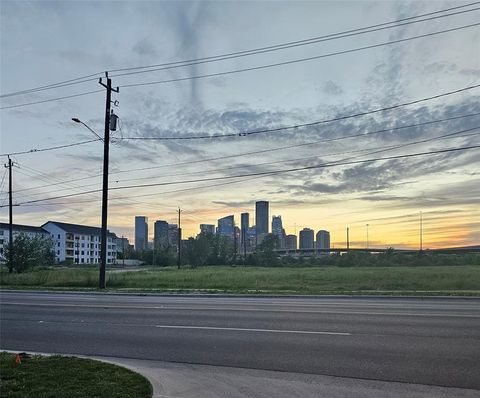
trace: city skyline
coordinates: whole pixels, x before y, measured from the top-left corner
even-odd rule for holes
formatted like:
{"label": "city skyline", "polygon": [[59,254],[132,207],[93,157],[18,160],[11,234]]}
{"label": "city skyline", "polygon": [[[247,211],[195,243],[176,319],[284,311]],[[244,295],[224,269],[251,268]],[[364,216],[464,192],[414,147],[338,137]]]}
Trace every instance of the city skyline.
{"label": "city skyline", "polygon": [[[358,49],[475,23],[475,13],[470,12],[439,19],[273,52],[168,70],[112,77],[120,92],[113,95],[119,122],[110,150],[110,184],[108,229],[135,240],[132,219],[141,213],[150,219],[176,222],[176,208],[182,208],[183,238],[197,235],[199,223],[217,224],[218,218],[232,214],[240,221],[240,212],[254,213],[253,202],[263,199],[275,204],[269,214],[281,214],[287,236],[306,227],[331,231],[332,245],[344,245],[346,227],[350,228],[350,244],[364,247],[369,223],[369,245],[382,247],[417,248],[419,244],[419,212],[424,216],[424,248],[476,245],[480,240],[480,190],[478,149],[406,158],[393,157],[478,144],[479,88],[470,88],[480,77],[479,30],[467,28],[363,50]],[[316,37],[454,7],[456,2],[364,2],[336,3],[244,3],[141,2],[132,10],[127,3],[90,5],[86,2],[2,2],[1,28],[2,44],[1,75],[2,95],[92,74],[94,80],[69,86],[1,98],[1,154],[24,152],[13,156],[14,213],[14,223],[37,225],[48,219],[100,226],[101,185],[103,149],[100,141],[43,152],[33,150],[95,140],[94,133],[71,119],[76,118],[98,133],[103,131],[105,91],[54,101],[49,99],[102,89],[97,78],[110,70],[200,58]],[[244,69],[317,56],[321,58],[246,72],[189,80],[193,76]],[[351,116],[419,100],[424,101],[358,117]],[[186,78],[172,83],[132,87],[128,85]],[[204,140],[184,138],[230,134],[235,136]],[[276,131],[280,128],[331,120],[335,121]],[[0,207],[0,221],[8,220],[8,208]],[[247,136],[241,134],[268,129],[275,131]],[[125,32],[124,26],[143,26],[138,30]],[[82,20],[92,21],[92,29],[86,31]],[[386,156],[389,160],[353,163]],[[100,29],[102,20],[109,20],[109,29]],[[0,202],[6,202],[5,187],[0,194]],[[49,101],[18,108],[22,103]],[[271,27],[261,22],[272,15]],[[357,49],[341,55],[324,55]],[[54,200],[50,197],[78,195]],[[125,138],[153,138],[144,141]]]}

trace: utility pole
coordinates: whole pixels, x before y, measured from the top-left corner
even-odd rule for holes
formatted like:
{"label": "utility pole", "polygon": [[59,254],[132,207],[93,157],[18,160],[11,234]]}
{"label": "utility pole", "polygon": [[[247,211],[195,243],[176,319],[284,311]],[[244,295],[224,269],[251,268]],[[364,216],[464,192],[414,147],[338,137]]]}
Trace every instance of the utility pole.
{"label": "utility pole", "polygon": [[235,220],[233,220],[233,226],[234,244],[234,263],[236,263],[237,251],[237,240],[236,229]]}
{"label": "utility pole", "polygon": [[177,258],[177,268],[180,269],[181,261],[181,210],[182,209],[178,208],[178,247],[177,251],[178,255]]}
{"label": "utility pole", "polygon": [[99,84],[106,88],[105,126],[104,131],[104,139],[103,174],[102,210],[101,241],[101,261],[99,275],[99,289],[105,289],[105,283],[106,277],[105,277],[107,257],[107,226],[108,204],[108,194],[109,152],[110,130],[111,106],[111,91],[118,93],[120,88],[113,89],[111,80],[108,76],[108,72],[105,72],[107,84],[103,83],[102,78],[99,79]]}
{"label": "utility pole", "polygon": [[347,243],[346,241],[347,250],[349,250],[349,227],[347,227],[346,234],[346,235],[347,240],[346,238]]}
{"label": "utility pole", "polygon": [[125,267],[125,240],[123,234],[122,236],[122,259],[123,267]]}
{"label": "utility pole", "polygon": [[155,244],[156,246],[155,236],[153,240],[152,255],[152,265],[155,266]]}
{"label": "utility pole", "polygon": [[8,258],[9,264],[9,273],[13,268],[13,212],[12,189],[12,167],[13,163],[9,155],[8,158],[8,165],[4,166],[9,169],[9,260]]}
{"label": "utility pole", "polygon": [[422,211],[420,211],[420,252],[422,252],[423,248],[423,224]]}
{"label": "utility pole", "polygon": [[245,228],[245,226],[243,226],[242,230],[243,246],[244,258],[243,263],[244,261],[244,266],[246,266],[246,262],[247,244],[247,235],[248,237],[247,231]]}

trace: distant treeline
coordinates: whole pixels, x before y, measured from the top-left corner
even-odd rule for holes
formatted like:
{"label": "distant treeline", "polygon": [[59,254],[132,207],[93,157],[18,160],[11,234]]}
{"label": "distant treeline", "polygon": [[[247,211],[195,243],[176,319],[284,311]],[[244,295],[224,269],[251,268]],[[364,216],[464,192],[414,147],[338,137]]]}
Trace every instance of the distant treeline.
{"label": "distant treeline", "polygon": [[[264,266],[270,267],[285,266],[328,266],[351,267],[374,266],[436,266],[459,265],[480,265],[480,254],[442,254],[429,251],[410,253],[397,252],[392,248],[383,253],[372,254],[363,252],[352,252],[341,254],[321,254],[309,257],[280,256],[274,251],[278,246],[277,237],[269,234],[257,248],[256,253],[247,254],[246,258],[240,253],[236,252],[230,240],[221,236],[210,234],[203,234],[195,239],[191,238],[182,245],[181,265],[193,267],[206,266],[227,265]],[[175,248],[164,248],[162,249],[128,253],[128,258],[133,258],[145,261],[146,265],[167,266],[177,265],[177,254]]]}

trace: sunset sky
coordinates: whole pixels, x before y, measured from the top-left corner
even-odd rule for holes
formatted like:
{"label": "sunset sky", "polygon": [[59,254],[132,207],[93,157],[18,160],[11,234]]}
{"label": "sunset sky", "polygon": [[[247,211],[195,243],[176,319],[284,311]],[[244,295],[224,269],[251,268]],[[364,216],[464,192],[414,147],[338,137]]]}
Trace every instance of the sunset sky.
{"label": "sunset sky", "polygon": [[[184,237],[197,235],[199,223],[215,223],[218,218],[234,213],[238,224],[241,212],[249,211],[253,225],[255,200],[269,200],[271,215],[281,215],[287,234],[306,228],[330,230],[333,245],[345,246],[345,230],[349,226],[351,246],[365,247],[367,223],[371,247],[419,247],[419,212],[423,214],[424,248],[480,244],[480,148],[475,149],[250,177],[253,173],[480,145],[480,87],[391,110],[312,126],[245,136],[181,140],[126,140],[133,137],[187,137],[250,132],[337,118],[422,99],[480,84],[480,26],[465,26],[480,23],[480,3],[443,13],[462,13],[418,23],[232,59],[119,76],[126,71],[110,72],[114,86],[120,86],[120,92],[112,97],[120,103],[114,110],[119,117],[121,130],[115,132],[110,154],[109,230],[134,240],[134,215],[148,215],[151,238],[155,219],[176,222],[176,208],[182,208]],[[69,144],[95,139],[93,133],[70,118],[77,117],[103,136],[105,91],[19,107],[24,104],[101,90],[98,80],[105,71],[196,59],[308,39],[461,6],[468,2],[436,1],[351,1],[213,2],[141,1],[1,1],[1,55],[0,150],[3,164],[8,160],[5,154]],[[40,225],[49,220],[100,226],[101,192],[79,193],[101,189],[103,145],[100,141],[44,152],[11,155],[14,162],[14,219],[14,223]],[[131,84],[158,82],[256,67],[313,57],[317,59],[219,76],[127,87]],[[324,55],[457,28],[461,29],[398,43],[319,58]],[[77,84],[12,96],[7,94],[87,76]],[[242,177],[176,184],[184,181],[246,174]],[[7,179],[3,178],[0,205],[7,205]],[[32,203],[27,202],[74,193],[80,195]],[[167,185],[122,189],[114,188],[171,182]],[[8,207],[1,207],[0,222],[8,221]],[[397,127],[421,123],[425,125],[401,129]]]}

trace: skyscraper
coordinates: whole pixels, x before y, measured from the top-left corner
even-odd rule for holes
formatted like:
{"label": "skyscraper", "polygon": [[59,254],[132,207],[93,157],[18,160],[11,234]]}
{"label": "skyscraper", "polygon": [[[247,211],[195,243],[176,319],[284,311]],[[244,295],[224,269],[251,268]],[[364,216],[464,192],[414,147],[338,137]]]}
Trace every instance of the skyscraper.
{"label": "skyscraper", "polygon": [[176,248],[177,251],[178,249],[178,237],[179,233],[178,224],[169,224],[168,227],[168,242],[169,246]]}
{"label": "skyscraper", "polygon": [[286,236],[285,231],[283,228],[281,216],[273,216],[272,219],[272,234],[278,236],[279,248],[285,248],[285,240]]}
{"label": "skyscraper", "polygon": [[286,236],[286,249],[289,250],[297,250],[297,236],[293,234],[290,234]]}
{"label": "skyscraper", "polygon": [[154,223],[154,248],[157,249],[164,248],[168,246],[168,223],[165,221],[159,220]]}
{"label": "skyscraper", "polygon": [[300,231],[300,249],[313,249],[314,247],[314,231],[309,228],[305,228]]}
{"label": "skyscraper", "polygon": [[148,217],[144,216],[135,216],[135,250],[146,250],[148,246]]}
{"label": "skyscraper", "polygon": [[248,239],[249,219],[249,213],[241,213],[241,248],[245,250],[248,246]]}
{"label": "skyscraper", "polygon": [[234,217],[235,216],[231,215],[222,218],[218,220],[217,233],[220,235],[231,237],[233,240],[234,236]]}
{"label": "skyscraper", "polygon": [[316,235],[316,248],[319,249],[330,249],[330,234],[328,231],[324,230],[319,230]]}
{"label": "skyscraper", "polygon": [[269,201],[256,201],[255,217],[256,231],[256,236],[257,244],[260,244],[263,239],[269,232]]}
{"label": "skyscraper", "polygon": [[215,234],[215,225],[211,224],[200,224],[200,233],[207,234],[207,233],[211,234]]}

